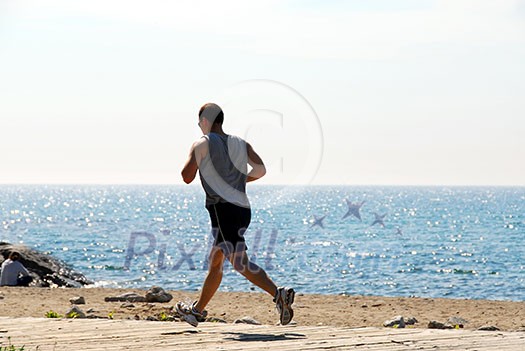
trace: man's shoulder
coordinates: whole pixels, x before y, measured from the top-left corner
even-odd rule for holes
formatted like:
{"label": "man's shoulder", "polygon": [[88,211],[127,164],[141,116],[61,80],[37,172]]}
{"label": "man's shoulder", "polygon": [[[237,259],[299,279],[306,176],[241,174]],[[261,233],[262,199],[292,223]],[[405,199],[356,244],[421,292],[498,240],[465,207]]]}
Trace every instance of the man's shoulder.
{"label": "man's shoulder", "polygon": [[234,135],[228,135],[228,143],[236,143],[242,145],[249,145],[248,142],[244,139],[238,136]]}
{"label": "man's shoulder", "polygon": [[192,148],[195,150],[202,149],[206,147],[207,147],[208,143],[208,138],[207,140],[206,136],[203,136],[197,140],[193,143]]}
{"label": "man's shoulder", "polygon": [[236,135],[229,134],[228,137],[233,139],[241,141],[246,142],[244,139]]}
{"label": "man's shoulder", "polygon": [[205,135],[202,136],[193,143],[193,144],[195,147],[199,145],[207,144],[208,142],[208,137]]}

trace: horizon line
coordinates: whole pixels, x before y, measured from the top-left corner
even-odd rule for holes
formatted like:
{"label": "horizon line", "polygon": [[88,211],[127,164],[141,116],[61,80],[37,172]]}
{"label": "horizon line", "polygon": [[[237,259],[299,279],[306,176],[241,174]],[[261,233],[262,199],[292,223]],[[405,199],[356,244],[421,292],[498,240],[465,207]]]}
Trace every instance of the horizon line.
{"label": "horizon line", "polygon": [[[303,187],[317,187],[338,186],[361,187],[511,187],[518,188],[525,187],[525,184],[367,184],[357,183],[353,184],[349,183],[337,183],[287,184],[278,183],[266,184],[259,184],[250,184],[250,186],[256,185],[254,186]],[[200,187],[199,183],[190,184],[172,183],[102,183],[85,183],[81,182],[77,183],[70,182],[64,183],[14,183],[0,183],[0,187],[7,186],[161,186]]]}

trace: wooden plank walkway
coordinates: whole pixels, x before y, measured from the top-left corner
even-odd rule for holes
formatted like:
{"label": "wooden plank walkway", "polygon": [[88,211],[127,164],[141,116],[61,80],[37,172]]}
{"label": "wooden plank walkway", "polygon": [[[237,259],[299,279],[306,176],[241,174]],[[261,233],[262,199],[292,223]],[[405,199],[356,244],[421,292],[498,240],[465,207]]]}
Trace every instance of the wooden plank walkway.
{"label": "wooden plank walkway", "polygon": [[259,326],[240,324],[201,323],[197,329],[181,322],[154,322],[127,320],[107,320],[79,319],[75,320],[34,318],[11,318],[1,317],[0,322],[0,345],[6,346],[9,336],[12,344],[18,347],[25,346],[25,351],[72,350],[236,350],[358,350],[515,350],[525,351],[525,332],[496,332],[457,330],[363,328],[356,329],[321,326]]}

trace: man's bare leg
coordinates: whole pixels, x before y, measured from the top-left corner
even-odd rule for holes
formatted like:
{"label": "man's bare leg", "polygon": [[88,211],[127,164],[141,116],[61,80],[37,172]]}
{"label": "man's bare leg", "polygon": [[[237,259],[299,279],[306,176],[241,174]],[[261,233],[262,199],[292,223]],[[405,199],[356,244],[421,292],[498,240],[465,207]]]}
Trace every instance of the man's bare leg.
{"label": "man's bare leg", "polygon": [[219,287],[221,283],[223,274],[223,266],[225,257],[221,250],[217,247],[213,247],[210,253],[209,260],[209,267],[207,276],[204,281],[200,295],[198,300],[194,307],[197,311],[202,312],[212,298]]}
{"label": "man's bare leg", "polygon": [[271,280],[267,274],[261,267],[254,263],[250,261],[245,251],[237,252],[229,256],[229,260],[232,264],[235,270],[242,274],[245,277],[252,283],[265,291],[273,297],[275,297],[277,291],[277,287],[275,283]]}

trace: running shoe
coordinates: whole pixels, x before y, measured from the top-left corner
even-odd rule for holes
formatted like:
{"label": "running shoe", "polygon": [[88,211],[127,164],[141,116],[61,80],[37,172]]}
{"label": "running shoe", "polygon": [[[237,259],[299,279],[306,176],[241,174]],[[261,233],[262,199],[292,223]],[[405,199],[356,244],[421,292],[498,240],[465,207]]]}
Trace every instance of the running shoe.
{"label": "running shoe", "polygon": [[199,322],[204,322],[207,315],[207,311],[199,312],[194,308],[195,302],[190,305],[186,303],[182,302],[178,302],[175,307],[177,312],[181,319],[185,321],[191,325],[197,327]]}
{"label": "running shoe", "polygon": [[196,300],[192,305],[192,314],[196,316],[198,322],[205,322],[207,317],[208,313],[205,309],[201,312],[200,312],[194,308],[197,302]]}
{"label": "running shoe", "polygon": [[292,307],[291,307],[294,301],[295,291],[291,288],[283,287],[279,287],[273,301],[276,303],[276,307],[279,313],[280,317],[280,321],[281,325],[286,325],[290,323],[293,317],[294,313]]}

